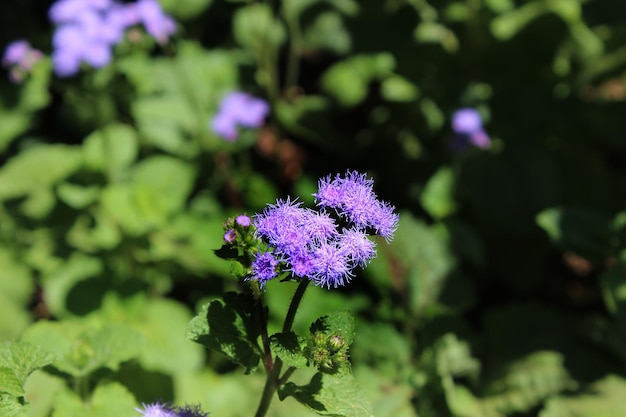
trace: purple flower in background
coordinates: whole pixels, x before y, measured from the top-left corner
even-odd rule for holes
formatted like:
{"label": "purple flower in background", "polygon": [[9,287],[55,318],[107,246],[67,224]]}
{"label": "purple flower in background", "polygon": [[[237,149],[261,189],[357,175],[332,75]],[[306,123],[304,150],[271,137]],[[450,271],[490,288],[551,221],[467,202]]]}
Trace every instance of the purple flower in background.
{"label": "purple flower in background", "polygon": [[211,121],[210,125],[213,132],[227,140],[234,141],[238,135],[238,127],[254,128],[259,127],[263,124],[265,118],[269,112],[269,105],[265,100],[257,98],[243,92],[231,92],[224,97],[221,102],[217,113]]}
{"label": "purple flower in background", "polygon": [[452,130],[456,133],[452,143],[453,150],[462,150],[471,145],[484,149],[488,148],[491,143],[490,138],[484,130],[482,124],[482,119],[478,111],[472,108],[464,108],[454,112],[452,119]]}
{"label": "purple flower in background", "polygon": [[148,34],[153,37],[160,43],[166,42],[171,34],[175,32],[176,28],[175,22],[169,16],[165,14],[156,0],[139,0],[135,3],[123,3],[112,0],[59,0],[50,7],[48,15],[51,21],[57,25],[53,38],[53,47],[52,60],[55,72],[59,77],[68,77],[78,73],[83,62],[95,68],[100,68],[108,64],[112,57],[112,48],[123,39],[125,31],[131,26],[143,24]]}
{"label": "purple flower in background", "polygon": [[207,417],[208,413],[204,412],[199,405],[186,405],[182,407],[176,407],[175,410],[178,417]]}
{"label": "purple flower in background", "polygon": [[43,55],[39,50],[32,48],[28,41],[24,40],[18,40],[11,42],[6,48],[2,60],[2,65],[10,70],[10,79],[14,82],[20,82],[31,69],[35,63],[41,59]]}

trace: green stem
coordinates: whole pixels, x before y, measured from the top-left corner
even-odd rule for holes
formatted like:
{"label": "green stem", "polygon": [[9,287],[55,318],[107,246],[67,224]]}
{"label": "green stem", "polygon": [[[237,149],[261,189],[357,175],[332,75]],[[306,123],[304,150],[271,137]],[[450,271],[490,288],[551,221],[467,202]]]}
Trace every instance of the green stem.
{"label": "green stem", "polygon": [[[291,367],[280,377],[283,363],[281,359],[276,357],[272,368],[266,368],[268,373],[260,402],[254,417],[263,417],[266,415],[274,395],[278,388],[287,381],[296,368]],[[300,281],[291,301],[283,326],[283,332],[290,331],[298,308],[309,282],[306,278]],[[266,329],[262,331],[266,332]]]}
{"label": "green stem", "polygon": [[291,330],[295,316],[296,312],[303,297],[305,291],[309,283],[309,279],[302,279],[299,284],[295,292],[288,310],[283,327],[282,331],[287,332]]}

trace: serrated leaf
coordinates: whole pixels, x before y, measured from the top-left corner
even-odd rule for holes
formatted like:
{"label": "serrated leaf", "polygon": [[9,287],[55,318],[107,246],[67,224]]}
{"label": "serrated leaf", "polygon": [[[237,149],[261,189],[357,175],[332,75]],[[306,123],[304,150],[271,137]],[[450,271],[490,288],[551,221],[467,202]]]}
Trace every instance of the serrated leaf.
{"label": "serrated leaf", "polygon": [[320,415],[338,417],[373,417],[373,409],[364,392],[351,374],[344,374],[332,375],[320,373],[316,373],[307,385],[299,386],[290,382],[284,385],[279,391],[279,398],[282,400],[289,396],[293,397],[308,408]]}
{"label": "serrated leaf", "polygon": [[25,392],[23,386],[23,381],[18,377],[13,369],[4,366],[0,366],[0,393],[7,393],[15,397],[20,397],[24,396]]}
{"label": "serrated leaf", "polygon": [[0,367],[4,367],[11,369],[23,384],[28,376],[34,371],[53,362],[55,358],[47,351],[39,347],[26,342],[19,342],[5,341],[0,344]]}
{"label": "serrated leaf", "polygon": [[22,404],[18,398],[11,396],[7,394],[0,393],[0,415],[3,417],[26,417],[26,412],[29,406]]}
{"label": "serrated leaf", "polygon": [[280,358],[286,366],[300,368],[307,366],[307,360],[302,351],[303,343],[294,332],[288,332],[286,333],[276,333],[270,337],[270,345],[272,352]]}
{"label": "serrated leaf", "polygon": [[232,292],[226,292],[223,299],[217,299],[204,306],[199,314],[191,320],[187,328],[187,338],[203,345],[208,348],[221,353],[233,361],[243,366],[249,371],[255,369],[260,359],[260,349],[256,341],[260,334],[259,323],[253,308],[254,300],[249,296]]}
{"label": "serrated leaf", "polygon": [[32,325],[24,335],[24,339],[38,344],[45,345],[47,350],[55,354],[57,358],[53,365],[56,369],[76,377],[84,377],[100,368],[105,367],[116,371],[121,363],[137,356],[141,351],[145,341],[140,333],[128,326],[120,324],[109,324],[98,326],[98,324],[87,320],[79,321],[71,321],[67,320],[62,322],[38,322]]}

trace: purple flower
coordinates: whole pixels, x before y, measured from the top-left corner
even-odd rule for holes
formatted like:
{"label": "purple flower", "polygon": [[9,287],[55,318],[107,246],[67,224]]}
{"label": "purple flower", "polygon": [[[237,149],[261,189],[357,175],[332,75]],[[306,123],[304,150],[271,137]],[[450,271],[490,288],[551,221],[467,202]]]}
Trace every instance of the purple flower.
{"label": "purple flower", "polygon": [[260,286],[264,286],[266,282],[274,278],[278,275],[277,268],[279,264],[279,260],[275,258],[273,254],[269,252],[263,252],[257,254],[252,264],[252,278],[260,282]]}
{"label": "purple flower", "polygon": [[313,255],[314,273],[312,277],[313,281],[318,285],[328,288],[342,286],[351,280],[352,274],[352,268],[346,253],[333,243],[324,243],[314,250]]}
{"label": "purple flower", "polygon": [[32,48],[28,41],[24,40],[17,40],[9,44],[5,50],[2,60],[2,65],[10,70],[9,77],[14,82],[19,82],[23,80],[28,72],[30,72],[34,64],[41,59],[43,55],[39,50]]}
{"label": "purple flower", "polygon": [[348,230],[344,230],[339,239],[339,245],[348,258],[355,264],[359,266],[365,266],[370,260],[376,256],[375,245],[368,237],[368,235],[362,231],[357,229],[350,229]]}
{"label": "purple flower", "polygon": [[142,404],[142,408],[137,408],[136,411],[140,412],[142,417],[177,417],[177,414],[166,404],[157,402],[152,404]]}
{"label": "purple flower", "polygon": [[[262,283],[277,276],[282,271],[290,272],[294,276],[312,280],[315,284],[328,288],[334,288],[344,285],[350,281],[355,267],[364,266],[376,255],[375,244],[368,236],[372,231],[389,241],[393,238],[399,218],[391,205],[378,199],[373,190],[373,181],[357,171],[349,171],[344,175],[329,176],[319,180],[319,189],[315,196],[319,210],[303,208],[301,202],[288,199],[271,204],[261,213],[256,215],[254,220],[255,236],[269,247],[272,252],[259,253],[253,262],[252,271],[250,279],[257,279]],[[339,225],[346,227],[339,231]],[[334,209],[328,213],[327,208]]]}
{"label": "purple flower", "polygon": [[243,127],[252,128],[260,127],[263,123],[265,118],[269,112],[269,105],[265,100],[257,98],[242,92],[231,92],[222,99],[217,113],[211,121],[210,125],[213,132],[227,140],[233,141],[237,138],[239,126]]}
{"label": "purple flower", "polygon": [[173,407],[165,403],[156,402],[152,404],[142,404],[142,408],[137,408],[136,411],[140,413],[142,417],[207,417],[209,413],[203,412],[199,405],[189,405]]}
{"label": "purple flower", "polygon": [[147,32],[160,43],[166,43],[170,35],[176,32],[176,25],[173,19],[163,11],[157,0],[138,0],[136,4],[136,12],[140,20],[143,24]]}
{"label": "purple flower", "polygon": [[484,149],[488,148],[491,143],[490,138],[484,130],[482,124],[482,119],[478,111],[472,108],[465,108],[457,111],[453,114],[452,121],[452,130],[456,133],[451,145],[453,149],[459,151],[464,149],[471,145]]}
{"label": "purple flower", "polygon": [[394,207],[385,202],[379,200],[373,190],[373,180],[367,178],[365,174],[354,171],[348,171],[345,176],[337,175],[333,178],[329,176],[319,181],[318,192],[314,194],[317,205],[323,208],[333,208],[350,223],[359,229],[371,228],[388,241],[392,239],[398,222],[398,215],[393,213]]}
{"label": "purple flower", "polygon": [[186,404],[185,406],[181,407],[176,407],[175,409],[178,417],[207,417],[208,413],[204,412],[199,405],[190,405]]}
{"label": "purple flower", "polygon": [[57,76],[66,77],[76,74],[80,70],[80,66],[83,61],[94,68],[103,67],[109,63],[112,57],[112,48],[123,39],[126,29],[142,22],[148,33],[161,43],[165,42],[176,29],[175,23],[169,16],[165,14],[156,0],[140,0],[136,3],[122,3],[111,0],[59,0],[49,8],[49,19],[57,25],[53,40],[54,50],[52,54],[53,65]]}
{"label": "purple flower", "polygon": [[231,230],[226,231],[223,238],[225,242],[229,243],[229,244],[234,242],[235,241],[237,237],[237,232],[233,229],[229,229]]}
{"label": "purple flower", "polygon": [[243,227],[247,227],[251,225],[252,221],[252,220],[249,216],[245,215],[240,215],[236,217],[235,222],[239,225]]}

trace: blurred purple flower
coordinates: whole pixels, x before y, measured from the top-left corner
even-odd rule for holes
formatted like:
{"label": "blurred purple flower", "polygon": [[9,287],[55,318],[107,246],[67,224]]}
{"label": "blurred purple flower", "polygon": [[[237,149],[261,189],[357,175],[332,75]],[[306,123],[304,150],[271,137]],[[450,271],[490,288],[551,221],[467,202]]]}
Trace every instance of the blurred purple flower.
{"label": "blurred purple flower", "polygon": [[61,77],[67,77],[76,74],[80,69],[82,61],[95,68],[103,67],[109,63],[112,57],[112,48],[123,39],[125,31],[130,27],[142,23],[148,33],[161,43],[165,42],[176,29],[175,23],[169,16],[165,14],[156,0],[140,0],[136,3],[122,3],[112,0],[59,0],[49,8],[49,19],[57,25],[53,38],[54,50],[52,54],[53,64],[56,74]]}
{"label": "blurred purple flower", "polygon": [[234,141],[238,135],[238,127],[256,128],[261,126],[270,109],[268,104],[265,100],[257,98],[243,92],[231,92],[224,97],[221,102],[217,113],[211,121],[210,125],[213,132],[227,140]]}
{"label": "blurred purple flower", "polygon": [[10,77],[13,82],[20,82],[32,68],[35,63],[41,59],[43,55],[39,50],[32,48],[28,41],[22,39],[10,43],[5,50],[2,60],[2,65],[10,70]]}
{"label": "blurred purple flower", "polygon": [[147,32],[160,43],[165,43],[172,34],[176,32],[176,25],[173,19],[163,11],[157,0],[138,0],[136,4],[136,12],[140,20],[143,24]]}
{"label": "blurred purple flower", "polygon": [[488,148],[492,144],[488,135],[484,130],[482,124],[482,119],[478,111],[472,108],[464,108],[454,112],[452,119],[452,129],[455,133],[455,137],[452,139],[451,146],[453,150],[460,151],[471,145],[484,149]]}
{"label": "blurred purple flower", "polygon": [[199,405],[190,405],[186,404],[185,406],[181,407],[176,407],[175,410],[178,417],[207,417],[208,413],[204,412]]}

